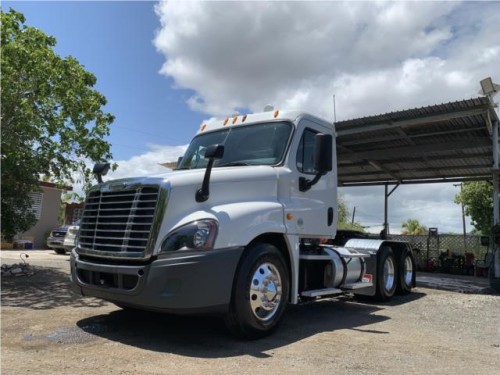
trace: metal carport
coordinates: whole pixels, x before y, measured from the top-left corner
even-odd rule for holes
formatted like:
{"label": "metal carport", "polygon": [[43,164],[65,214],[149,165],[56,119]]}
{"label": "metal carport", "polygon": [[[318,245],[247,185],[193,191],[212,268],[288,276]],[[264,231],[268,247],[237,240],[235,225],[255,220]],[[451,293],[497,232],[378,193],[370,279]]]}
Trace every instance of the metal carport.
{"label": "metal carport", "polygon": [[[499,141],[498,133],[499,119],[492,101],[488,96],[470,99],[343,121],[335,123],[337,139],[338,177],[339,186],[358,186],[385,185],[385,226],[387,231],[387,199],[394,189],[401,184],[456,182],[476,180],[485,180],[492,181],[494,186],[494,222],[499,223],[500,212],[498,202]],[[495,255],[495,276],[500,277],[500,258],[498,250]],[[394,185],[392,191],[388,192],[388,185]]]}

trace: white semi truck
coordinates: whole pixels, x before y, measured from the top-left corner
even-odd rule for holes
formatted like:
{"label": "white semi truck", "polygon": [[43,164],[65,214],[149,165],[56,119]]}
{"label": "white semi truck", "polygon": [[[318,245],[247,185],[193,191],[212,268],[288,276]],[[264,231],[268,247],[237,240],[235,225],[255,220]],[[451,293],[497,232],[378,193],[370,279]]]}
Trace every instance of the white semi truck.
{"label": "white semi truck", "polygon": [[337,219],[337,189],[335,131],[333,124],[303,112],[282,112],[274,110],[210,121],[202,125],[175,170],[160,177],[130,178],[99,183],[88,192],[76,247],[71,253],[71,271],[74,288],[83,295],[101,298],[122,307],[180,314],[222,314],[228,327],[237,335],[252,338],[262,337],[273,331],[281,320],[287,305],[350,293],[384,301],[389,300],[396,293],[408,293],[415,285],[415,259],[411,248],[407,243],[377,239],[351,239],[343,246],[329,245],[327,240],[335,238]]}

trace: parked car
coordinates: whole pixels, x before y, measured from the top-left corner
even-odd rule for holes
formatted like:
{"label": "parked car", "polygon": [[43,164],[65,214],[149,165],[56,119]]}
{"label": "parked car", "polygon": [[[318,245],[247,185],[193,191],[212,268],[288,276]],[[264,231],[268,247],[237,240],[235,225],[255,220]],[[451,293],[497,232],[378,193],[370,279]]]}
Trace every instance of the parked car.
{"label": "parked car", "polygon": [[47,240],[47,246],[49,249],[53,249],[57,254],[63,254],[67,253],[64,247],[64,240],[69,228],[68,226],[62,226],[51,231],[51,232]]}
{"label": "parked car", "polygon": [[76,245],[76,240],[79,230],[80,221],[77,221],[76,223],[68,227],[68,229],[66,235],[65,235],[63,244],[65,252],[71,252],[71,251]]}

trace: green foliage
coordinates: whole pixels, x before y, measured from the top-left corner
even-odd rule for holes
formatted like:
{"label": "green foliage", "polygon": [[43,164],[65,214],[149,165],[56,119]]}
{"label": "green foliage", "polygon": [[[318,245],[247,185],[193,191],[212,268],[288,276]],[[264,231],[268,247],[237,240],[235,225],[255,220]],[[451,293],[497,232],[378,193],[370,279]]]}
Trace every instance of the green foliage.
{"label": "green foliage", "polygon": [[428,230],[429,229],[425,226],[419,223],[420,222],[416,219],[408,219],[408,220],[402,223],[402,228],[405,228],[402,230],[402,234],[407,235],[423,235],[427,234]]}
{"label": "green foliage", "polygon": [[343,197],[339,193],[338,200],[338,220],[337,225],[338,229],[351,230],[364,231],[364,228],[358,223],[352,223],[351,214],[345,201]]}
{"label": "green foliage", "polygon": [[345,223],[339,223],[338,225],[338,229],[347,230],[353,230],[357,231],[364,232],[364,228],[358,223],[355,223],[347,222]]}
{"label": "green foliage", "polygon": [[470,216],[472,220],[471,225],[473,225],[475,229],[485,235],[490,234],[493,223],[493,186],[485,181],[475,181],[471,182],[466,182],[462,184],[461,192],[455,196],[455,203],[464,205],[466,215]]}
{"label": "green foliage", "polygon": [[347,204],[344,199],[342,195],[338,194],[338,223],[346,223],[350,222],[350,213]]}
{"label": "green foliage", "polygon": [[30,213],[31,203],[29,193],[37,190],[39,180],[45,177],[58,184],[82,182],[88,187],[91,183],[91,171],[85,164],[111,158],[110,145],[103,138],[109,134],[109,126],[115,118],[101,109],[106,103],[106,98],[92,87],[96,84],[96,77],[87,71],[71,56],[63,58],[53,51],[56,39],[35,28],[25,25],[25,17],[20,13],[11,9],[8,13],[1,12],[1,161],[2,196],[1,201],[2,218],[1,223],[2,233],[9,237],[18,232],[26,230],[34,224],[34,217]]}

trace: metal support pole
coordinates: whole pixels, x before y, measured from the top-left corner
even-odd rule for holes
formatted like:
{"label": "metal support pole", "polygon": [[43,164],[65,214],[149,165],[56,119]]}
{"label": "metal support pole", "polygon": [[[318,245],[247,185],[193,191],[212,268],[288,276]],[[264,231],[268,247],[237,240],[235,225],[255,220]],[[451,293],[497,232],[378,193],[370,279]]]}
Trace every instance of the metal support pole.
{"label": "metal support pole", "polygon": [[[500,294],[500,247],[498,225],[500,224],[499,195],[499,154],[499,124],[497,111],[498,106],[493,100],[494,96],[500,88],[500,86],[492,82],[491,77],[488,77],[480,82],[483,93],[487,96],[489,103],[489,107],[487,113],[487,127],[491,129],[493,158],[493,169],[492,173],[493,187],[493,203],[494,213],[493,211],[494,226],[492,231],[493,243],[493,261],[489,266],[489,275],[490,287]],[[492,117],[494,117],[492,122]]]}
{"label": "metal support pole", "polygon": [[[498,138],[499,132],[499,124],[496,120],[492,122],[492,135],[493,141],[492,145],[493,151],[493,166],[494,170],[493,175],[493,189],[494,223],[495,225],[500,223],[499,195],[499,178],[498,174],[499,162],[499,158],[498,154],[499,150]],[[495,245],[494,258],[493,257],[494,277],[496,278],[500,278],[500,251],[495,241],[494,240]]]}
{"label": "metal support pole", "polygon": [[[499,159],[498,155],[499,149],[498,140],[499,126],[498,121],[493,121],[492,124],[493,152],[493,168],[498,171],[499,165]],[[494,170],[493,177],[493,182],[494,190],[493,194],[494,214],[494,224],[500,223],[500,217],[499,219],[500,213],[499,207],[498,184],[498,173]]]}
{"label": "metal support pole", "polygon": [[384,222],[383,237],[386,238],[389,234],[388,212],[388,199],[390,196],[400,185],[399,183],[395,185],[393,189],[389,192],[388,189],[388,183],[387,183],[383,186],[385,186],[385,191],[384,198],[385,196],[384,205]]}
{"label": "metal support pole", "polygon": [[385,186],[384,197],[384,223],[383,236],[382,236],[384,239],[387,238],[389,229],[388,218],[388,185],[387,183],[383,186]]}

